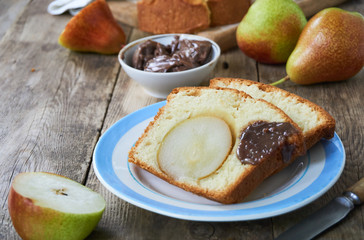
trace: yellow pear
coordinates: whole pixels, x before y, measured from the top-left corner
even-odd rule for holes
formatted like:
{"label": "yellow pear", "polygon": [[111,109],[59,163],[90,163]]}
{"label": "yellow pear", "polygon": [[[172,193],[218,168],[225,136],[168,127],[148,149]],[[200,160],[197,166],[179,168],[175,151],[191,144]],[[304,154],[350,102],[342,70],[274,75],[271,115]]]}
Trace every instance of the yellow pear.
{"label": "yellow pear", "polygon": [[355,75],[364,67],[364,19],[362,15],[356,12],[350,12],[337,8],[329,8],[321,11],[311,18],[303,30],[296,46],[289,58],[286,65],[287,74],[291,81],[300,84],[312,84],[322,82],[342,81]]}

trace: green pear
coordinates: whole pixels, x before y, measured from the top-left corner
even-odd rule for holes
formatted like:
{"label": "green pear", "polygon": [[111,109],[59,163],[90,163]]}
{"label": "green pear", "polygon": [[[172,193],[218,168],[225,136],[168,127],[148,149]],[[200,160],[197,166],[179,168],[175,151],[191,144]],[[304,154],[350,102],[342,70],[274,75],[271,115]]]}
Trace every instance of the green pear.
{"label": "green pear", "polygon": [[285,63],[293,50],[294,49],[301,32],[307,22],[304,14],[298,5],[293,0],[256,0],[251,6],[241,22],[237,28],[236,37],[239,48],[248,56],[258,61],[259,62],[273,64]]}
{"label": "green pear", "polygon": [[337,8],[327,8],[316,14],[307,24],[302,32],[296,47],[287,61],[286,68],[287,73],[291,81],[300,84],[310,84],[322,82],[341,81],[350,78],[360,71],[364,65],[364,19],[361,14],[354,12],[350,12]]}

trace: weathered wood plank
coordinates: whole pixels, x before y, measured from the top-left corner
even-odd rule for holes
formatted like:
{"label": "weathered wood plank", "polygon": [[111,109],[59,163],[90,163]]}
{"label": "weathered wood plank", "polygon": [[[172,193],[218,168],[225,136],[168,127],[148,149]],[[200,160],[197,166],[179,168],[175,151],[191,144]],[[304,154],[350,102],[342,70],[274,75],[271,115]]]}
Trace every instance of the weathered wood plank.
{"label": "weathered wood plank", "polygon": [[245,78],[243,79],[257,80],[258,78],[257,72],[256,63],[253,59],[249,58],[245,55],[237,48],[225,52],[221,55],[214,71],[211,76],[211,78],[216,77]]}
{"label": "weathered wood plank", "polygon": [[0,115],[0,144],[6,148],[0,148],[1,161],[0,166],[1,183],[0,187],[2,211],[0,216],[1,222],[0,239],[17,239],[18,237],[13,228],[7,210],[7,196],[12,178],[20,172],[29,171],[47,171],[67,176],[81,183],[85,181],[91,164],[92,152],[101,130],[105,115],[120,67],[116,55],[107,56],[96,54],[75,53],[63,48],[57,44],[58,37],[71,17],[70,15],[54,16],[49,15],[44,8],[48,3],[47,1],[33,1],[27,5],[26,9],[7,32],[0,44],[0,93]]}
{"label": "weathered wood plank", "polygon": [[[1,163],[1,187],[0,185],[2,211],[1,212],[1,223],[0,238],[5,239],[16,239],[17,235],[12,227],[7,210],[7,196],[9,189],[10,182],[17,173],[23,171],[30,171],[41,168],[42,160],[45,160],[45,170],[50,167],[45,158],[43,143],[48,139],[39,137],[47,135],[47,120],[45,117],[45,110],[48,106],[48,102],[53,99],[60,83],[60,79],[69,53],[60,49],[51,42],[45,41],[40,43],[30,38],[24,38],[30,33],[39,28],[31,29],[26,27],[23,23],[35,17],[36,18],[43,14],[40,10],[38,13],[29,10],[32,8],[28,5],[27,10],[22,14],[2,40],[0,48],[0,69],[1,73],[0,80],[1,83],[0,88],[1,93],[0,98],[1,103],[0,110],[1,116],[0,123],[1,127],[0,131],[0,144],[7,147],[0,149],[0,153],[2,157]],[[55,21],[53,19],[49,19],[50,24]],[[39,35],[46,34],[40,31]],[[31,69],[35,69],[34,73]]]}
{"label": "weathered wood plank", "polygon": [[0,1],[0,41],[2,38],[9,29],[12,24],[16,21],[21,13],[22,13],[29,2],[29,0],[15,0],[11,1]]}

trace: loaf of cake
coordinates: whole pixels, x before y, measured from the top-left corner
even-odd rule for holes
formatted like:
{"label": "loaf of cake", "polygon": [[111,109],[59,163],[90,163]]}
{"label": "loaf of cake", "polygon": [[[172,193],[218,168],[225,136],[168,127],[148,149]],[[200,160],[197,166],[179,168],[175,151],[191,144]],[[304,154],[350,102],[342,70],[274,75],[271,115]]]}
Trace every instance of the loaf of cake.
{"label": "loaf of cake", "polygon": [[234,78],[215,78],[210,81],[210,87],[220,87],[236,89],[244,92],[257,99],[263,99],[275,105],[284,111],[301,129],[303,133],[307,150],[314,145],[322,138],[330,139],[334,136],[335,126],[335,119],[326,111],[321,107],[310,101],[294,94],[274,86],[244,79]]}
{"label": "loaf of cake", "polygon": [[174,33],[195,33],[211,26],[217,26],[240,22],[250,6],[250,0],[142,0],[137,3],[138,26],[141,30],[155,34]]}
{"label": "loaf of cake", "polygon": [[166,181],[183,189],[213,200],[226,204],[240,202],[260,184],[267,177],[291,163],[296,157],[304,154],[305,150],[302,132],[298,126],[280,109],[267,101],[255,99],[243,92],[234,89],[206,87],[186,87],[174,89],[167,99],[167,104],[161,108],[129,153],[129,162],[133,163]]}
{"label": "loaf of cake", "polygon": [[208,28],[210,24],[210,11],[205,0],[142,0],[137,3],[138,21],[138,26],[140,30],[156,34],[171,33],[193,33]]}

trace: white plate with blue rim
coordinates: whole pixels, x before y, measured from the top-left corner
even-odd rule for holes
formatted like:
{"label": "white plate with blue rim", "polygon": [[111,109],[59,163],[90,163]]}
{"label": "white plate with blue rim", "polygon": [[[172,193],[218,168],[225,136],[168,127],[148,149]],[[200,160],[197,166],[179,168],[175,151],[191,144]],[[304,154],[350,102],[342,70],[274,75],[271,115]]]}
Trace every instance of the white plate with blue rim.
{"label": "white plate with blue rim", "polygon": [[128,162],[128,152],[141,135],[148,124],[153,118],[161,107],[165,105],[164,101],[143,108],[121,119],[109,128],[101,137],[96,146],[93,157],[93,166],[98,179],[107,189],[120,198],[134,205],[156,213],[180,219],[200,221],[239,221],[261,219],[280,215],[302,207],[317,199],[331,188],[341,175],[345,164],[345,153],[343,145],[337,134],[331,140],[322,140],[309,150],[306,155],[297,159],[289,166],[280,172],[268,178],[252,193],[242,203],[224,205],[193,194],[185,191],[162,180],[133,164]]}

